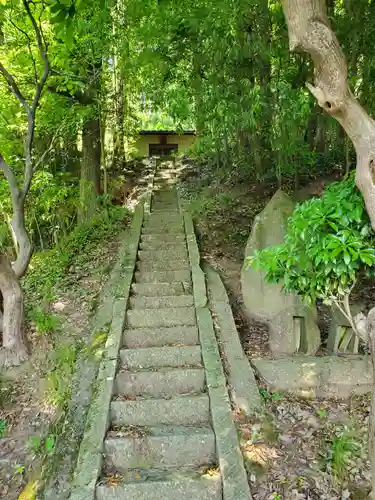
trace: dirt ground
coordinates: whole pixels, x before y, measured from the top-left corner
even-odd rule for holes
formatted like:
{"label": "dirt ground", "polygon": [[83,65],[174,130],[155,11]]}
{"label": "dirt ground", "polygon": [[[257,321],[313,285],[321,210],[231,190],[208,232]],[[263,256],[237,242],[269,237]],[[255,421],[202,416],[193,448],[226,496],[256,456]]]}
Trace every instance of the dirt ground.
{"label": "dirt ground", "polygon": [[[366,498],[369,489],[370,471],[367,456],[367,430],[370,405],[369,398],[363,397],[344,402],[330,400],[306,401],[280,394],[269,394],[266,387],[262,387],[261,391],[266,401],[267,414],[262,421],[250,422],[237,414],[237,423],[242,436],[242,445],[254,500],[342,500],[347,499],[360,500]],[[207,166],[194,167],[190,163],[181,177],[181,191],[193,214],[202,257],[220,273],[227,290],[243,348],[249,359],[272,357],[268,347],[268,328],[264,324],[250,320],[245,316],[240,283],[240,276],[244,258],[244,251],[254,217],[261,211],[276,191],[277,185],[270,183],[259,188],[256,183],[238,179],[234,173],[222,177]],[[322,346],[317,355],[327,354],[324,343],[327,337],[330,319],[329,308],[318,304],[319,327],[322,333]],[[355,291],[354,300],[371,301],[374,295],[374,283],[364,283]],[[305,189],[314,191],[319,179],[306,184]],[[290,193],[290,184],[284,189]]]}
{"label": "dirt ground", "polygon": [[[46,435],[62,411],[64,402],[59,400],[69,389],[68,385],[74,370],[74,351],[76,343],[84,341],[88,334],[87,327],[93,306],[108,275],[111,264],[116,256],[120,242],[116,239],[102,247],[98,247],[90,262],[73,265],[51,306],[57,327],[55,331],[49,335],[38,333],[32,322],[27,325],[27,335],[31,345],[31,356],[27,363],[18,368],[10,369],[0,375],[0,423],[3,422],[3,430],[0,436],[0,498],[16,500],[27,483],[32,490],[33,481],[39,474],[45,454],[53,451],[54,435]],[[56,370],[59,380],[50,377],[52,370]],[[59,364],[63,367],[60,371]]]}

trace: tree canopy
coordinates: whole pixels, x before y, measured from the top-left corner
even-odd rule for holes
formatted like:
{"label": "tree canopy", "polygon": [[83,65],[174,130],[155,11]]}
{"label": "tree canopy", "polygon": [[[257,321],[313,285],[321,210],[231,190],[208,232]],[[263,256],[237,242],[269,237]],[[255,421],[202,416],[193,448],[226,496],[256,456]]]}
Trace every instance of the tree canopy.
{"label": "tree canopy", "polygon": [[[183,2],[162,0],[47,0],[0,0],[0,211],[0,242],[2,253],[11,260],[16,280],[26,272],[34,249],[45,250],[54,246],[77,224],[91,219],[101,210],[109,181],[134,155],[134,140],[141,129],[195,129],[197,139],[192,155],[213,165],[236,171],[259,182],[275,179],[280,186],[287,179],[293,178],[297,186],[303,176],[333,171],[348,172],[356,165],[354,146],[338,122],[342,123],[354,141],[358,134],[346,126],[334,101],[321,102],[312,84],[316,79],[328,53],[312,60],[288,49],[297,47],[313,56],[317,53],[300,37],[300,26],[290,14],[290,2],[242,0],[187,0]],[[374,112],[373,85],[375,50],[372,38],[375,20],[375,2],[371,1],[329,1],[327,18],[323,2],[319,3],[321,27],[331,23],[346,58],[350,91],[370,115]],[[366,205],[368,211],[372,186],[366,180],[360,191],[369,186]],[[343,57],[343,88],[346,93],[346,63]],[[306,30],[312,19],[306,6]],[[372,165],[372,157],[366,157],[364,165]],[[323,111],[327,111],[339,121],[333,120]],[[312,0],[309,9],[317,8]]]}

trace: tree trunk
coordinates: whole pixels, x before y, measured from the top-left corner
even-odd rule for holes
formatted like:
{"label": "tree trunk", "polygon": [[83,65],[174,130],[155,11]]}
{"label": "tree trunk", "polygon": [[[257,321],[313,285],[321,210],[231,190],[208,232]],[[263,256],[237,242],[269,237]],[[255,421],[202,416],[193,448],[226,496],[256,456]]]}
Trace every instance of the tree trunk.
{"label": "tree trunk", "polygon": [[3,304],[2,339],[2,350],[0,350],[0,367],[4,367],[18,365],[27,358],[26,341],[24,334],[24,327],[23,320],[24,316],[23,303],[23,293],[19,282],[8,258],[5,253],[0,252],[0,291],[3,298]]}
{"label": "tree trunk", "polygon": [[375,229],[375,186],[372,180],[372,171],[375,166],[375,122],[360,105],[352,93],[347,82],[347,65],[338,41],[330,26],[327,14],[326,0],[281,0],[288,27],[290,50],[306,52],[311,55],[314,65],[314,85],[306,84],[320,106],[341,124],[352,141],[357,154],[356,183],[363,196],[372,227]]}
{"label": "tree trunk", "polygon": [[[375,122],[360,105],[352,93],[347,82],[347,67],[344,55],[337,39],[330,26],[327,14],[327,8],[325,0],[281,0],[288,27],[290,50],[300,50],[311,55],[314,65],[314,85],[306,84],[309,89],[323,109],[340,123],[354,144],[357,156],[356,179],[357,186],[361,190],[371,222],[372,228],[375,229],[375,186],[372,180],[372,171],[375,165]],[[372,492],[370,497],[375,500],[375,385],[374,383],[369,430],[369,452],[372,468]],[[375,370],[375,315],[373,310],[368,315],[367,322],[373,367]]]}
{"label": "tree trunk", "polygon": [[[272,154],[272,148],[270,139],[272,118],[273,111],[272,104],[271,79],[271,52],[270,48],[271,40],[271,22],[269,9],[267,0],[262,0],[257,7],[259,14],[258,23],[259,21],[259,36],[262,40],[263,49],[260,51],[258,68],[259,72],[260,89],[262,102],[265,103],[262,112],[260,123],[259,143],[261,148],[262,162],[262,169],[264,173],[270,167],[270,158]],[[259,171],[258,175],[263,176]]]}
{"label": "tree trunk", "polygon": [[[120,73],[115,76],[115,99],[116,103],[114,132],[113,137],[113,150],[112,169],[115,171],[122,171],[124,166],[125,151],[124,148],[124,82],[123,77]],[[119,71],[116,67],[113,71]]]}
{"label": "tree trunk", "polygon": [[80,223],[90,219],[94,216],[99,206],[97,197],[100,193],[100,168],[101,150],[100,123],[99,118],[94,117],[88,120],[84,125],[82,133],[82,155],[81,168],[80,191],[80,205],[78,215],[78,219]]}

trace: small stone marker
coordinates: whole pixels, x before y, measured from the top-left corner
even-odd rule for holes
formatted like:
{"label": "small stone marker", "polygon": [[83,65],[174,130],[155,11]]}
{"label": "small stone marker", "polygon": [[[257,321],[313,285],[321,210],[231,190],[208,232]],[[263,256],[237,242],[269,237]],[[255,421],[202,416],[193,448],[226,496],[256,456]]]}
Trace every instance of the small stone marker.
{"label": "small stone marker", "polygon": [[[282,289],[282,284],[271,284],[266,281],[264,272],[249,268],[245,260],[241,275],[241,283],[243,299],[248,317],[269,324],[269,343],[272,353],[276,356],[290,355],[297,353],[310,355],[315,354],[320,345],[320,331],[317,325],[317,312],[315,306],[308,306],[304,304],[299,296],[294,294],[285,294]],[[255,250],[259,250],[282,243],[285,237],[287,221],[294,209],[294,203],[290,197],[279,189],[262,212],[256,216],[252,228],[245,251],[245,257],[253,255]]]}
{"label": "small stone marker", "polygon": [[[340,352],[341,353],[349,353],[358,354],[359,348],[359,338],[354,332],[348,320],[336,306],[332,306],[331,311],[331,321],[327,343],[327,349],[334,353]],[[356,304],[351,307],[351,312],[353,317],[363,309],[360,304]]]}

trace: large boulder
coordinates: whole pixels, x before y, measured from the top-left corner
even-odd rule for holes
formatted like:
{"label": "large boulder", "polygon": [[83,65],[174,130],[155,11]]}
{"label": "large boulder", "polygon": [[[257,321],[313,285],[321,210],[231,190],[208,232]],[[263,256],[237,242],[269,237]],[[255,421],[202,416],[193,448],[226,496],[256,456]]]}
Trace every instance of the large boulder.
{"label": "large boulder", "polygon": [[[320,333],[317,323],[317,312],[314,306],[309,307],[304,304],[299,296],[292,294],[285,294],[282,290],[282,284],[270,284],[265,279],[265,273],[248,267],[245,259],[241,275],[241,281],[242,293],[246,312],[249,318],[267,323],[269,327],[269,342],[272,353],[276,356],[291,355],[297,352],[310,355],[315,354],[320,345]],[[255,218],[245,251],[245,258],[254,254],[255,250],[262,250],[267,247],[283,243],[286,231],[287,219],[293,213],[294,203],[288,195],[279,189],[260,214]]]}

